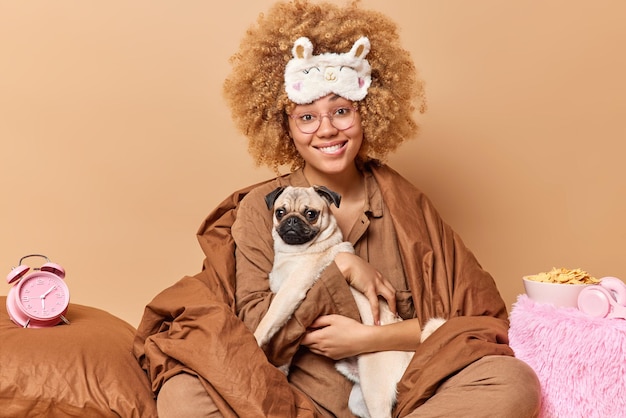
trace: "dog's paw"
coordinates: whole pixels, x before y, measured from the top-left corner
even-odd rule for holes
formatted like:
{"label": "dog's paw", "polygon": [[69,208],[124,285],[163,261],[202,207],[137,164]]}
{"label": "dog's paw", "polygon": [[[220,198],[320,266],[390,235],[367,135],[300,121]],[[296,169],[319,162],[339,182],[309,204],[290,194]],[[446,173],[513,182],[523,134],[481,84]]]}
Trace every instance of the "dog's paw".
{"label": "dog's paw", "polygon": [[423,342],[433,333],[441,326],[446,322],[446,319],[440,318],[430,318],[432,319],[428,320],[422,331],[420,341]]}

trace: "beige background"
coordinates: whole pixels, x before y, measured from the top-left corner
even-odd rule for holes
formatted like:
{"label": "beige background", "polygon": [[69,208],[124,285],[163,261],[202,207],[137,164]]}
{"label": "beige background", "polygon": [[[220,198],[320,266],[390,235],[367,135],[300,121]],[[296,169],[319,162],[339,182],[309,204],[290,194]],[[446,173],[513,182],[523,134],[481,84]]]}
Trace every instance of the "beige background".
{"label": "beige background", "polygon": [[[0,0],[0,269],[8,273],[24,254],[42,252],[65,267],[74,302],[104,308],[137,326],[144,307],[155,294],[184,275],[198,272],[203,258],[194,234],[206,214],[233,189],[270,177],[271,171],[255,167],[246,152],[246,140],[234,130],[221,95],[221,84],[229,68],[227,60],[236,49],[242,33],[272,1],[222,1],[217,8],[212,1],[20,1]],[[427,83],[430,111],[421,117],[422,135],[402,147],[389,163],[426,192],[495,278],[509,306],[522,291],[521,276],[557,267],[582,268],[597,276],[614,275],[626,279],[626,198],[624,157],[626,153],[626,25],[626,3],[620,0],[577,1],[421,0],[369,0],[362,3],[386,13],[400,24],[402,38]],[[0,285],[0,294],[8,293],[8,284]]]}

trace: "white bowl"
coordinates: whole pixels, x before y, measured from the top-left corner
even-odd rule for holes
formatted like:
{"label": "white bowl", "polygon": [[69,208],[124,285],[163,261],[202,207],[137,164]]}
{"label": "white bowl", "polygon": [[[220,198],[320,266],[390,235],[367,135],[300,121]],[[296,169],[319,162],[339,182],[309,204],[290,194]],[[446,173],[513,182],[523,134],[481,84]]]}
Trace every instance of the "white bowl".
{"label": "white bowl", "polygon": [[559,307],[571,307],[578,308],[578,296],[583,289],[592,284],[575,284],[543,282],[536,281],[523,277],[523,282],[526,294],[529,298],[536,302],[550,304]]}

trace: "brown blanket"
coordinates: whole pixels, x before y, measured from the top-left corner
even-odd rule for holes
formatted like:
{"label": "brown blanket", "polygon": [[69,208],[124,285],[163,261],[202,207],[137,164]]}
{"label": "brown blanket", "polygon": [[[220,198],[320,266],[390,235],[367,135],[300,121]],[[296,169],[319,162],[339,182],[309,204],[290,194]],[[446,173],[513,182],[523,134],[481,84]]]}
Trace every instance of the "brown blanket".
{"label": "brown blanket", "polygon": [[[135,338],[134,352],[151,379],[155,393],[168,378],[183,371],[199,376],[205,387],[225,416],[260,416],[275,417],[318,416],[314,404],[303,394],[289,385],[285,376],[268,362],[262,350],[257,347],[253,335],[235,315],[234,285],[235,273],[234,243],[230,231],[240,201],[255,185],[241,190],[228,197],[208,216],[198,232],[198,239],[206,256],[203,271],[192,277],[185,277],[156,296],[147,307]],[[444,326],[419,347],[399,386],[398,404],[394,416],[403,416],[427,400],[447,377],[485,355],[513,355],[507,340],[508,322],[506,308],[490,275],[484,271],[474,257],[451,228],[443,222],[427,198],[397,173],[385,165],[372,168],[396,227],[405,272],[410,283],[417,317],[424,321],[435,316],[450,318]]]}

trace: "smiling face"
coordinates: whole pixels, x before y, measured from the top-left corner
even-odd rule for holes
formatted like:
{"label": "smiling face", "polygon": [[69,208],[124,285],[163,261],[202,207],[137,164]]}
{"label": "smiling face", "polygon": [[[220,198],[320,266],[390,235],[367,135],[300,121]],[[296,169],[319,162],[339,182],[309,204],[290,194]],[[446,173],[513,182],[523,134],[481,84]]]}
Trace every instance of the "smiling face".
{"label": "smiling face", "polygon": [[340,130],[335,127],[327,115],[332,115],[343,108],[348,109],[353,109],[353,102],[334,94],[330,94],[309,104],[297,105],[290,114],[295,115],[305,115],[309,112],[314,112],[322,115],[320,127],[314,133],[303,133],[296,125],[294,118],[289,118],[289,129],[296,149],[305,161],[305,173],[312,178],[318,178],[330,175],[339,175],[351,172],[356,169],[355,160],[360,150],[363,140],[363,133],[360,116],[357,111],[352,126],[344,130]]}

